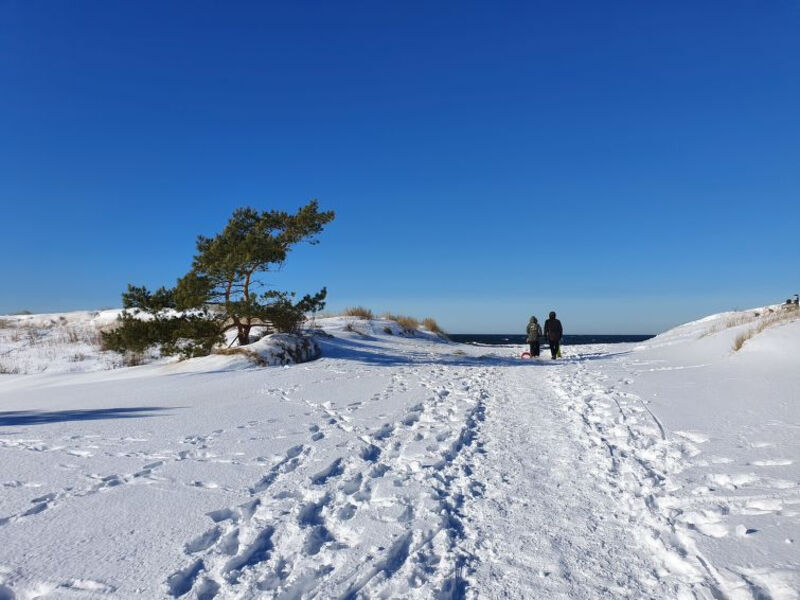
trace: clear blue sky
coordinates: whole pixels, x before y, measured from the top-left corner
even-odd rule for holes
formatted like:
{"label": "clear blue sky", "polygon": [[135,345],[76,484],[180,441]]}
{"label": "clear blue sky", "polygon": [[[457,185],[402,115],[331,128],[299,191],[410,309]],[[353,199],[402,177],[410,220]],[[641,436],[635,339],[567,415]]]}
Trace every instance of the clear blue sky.
{"label": "clear blue sky", "polygon": [[45,2],[0,0],[0,311],[49,311],[116,306],[125,284],[168,285],[188,269],[197,233],[213,234],[236,206],[294,209],[313,197],[338,214],[319,245],[296,250],[282,272],[269,278],[276,286],[307,293],[327,284],[331,311],[354,304],[433,317],[452,332],[516,332],[530,315],[557,309],[570,333],[648,333],[716,311],[781,301],[800,288],[800,4],[795,0],[697,2],[314,2]]}

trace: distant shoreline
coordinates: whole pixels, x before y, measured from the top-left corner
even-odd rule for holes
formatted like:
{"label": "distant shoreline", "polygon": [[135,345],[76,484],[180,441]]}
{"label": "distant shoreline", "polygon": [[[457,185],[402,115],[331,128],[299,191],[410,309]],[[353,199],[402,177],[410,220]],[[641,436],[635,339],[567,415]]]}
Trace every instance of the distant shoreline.
{"label": "distant shoreline", "polygon": [[[565,335],[563,341],[565,345],[603,344],[612,343],[637,343],[653,338],[655,334],[626,335],[622,334],[590,334],[582,335],[576,334],[574,335]],[[526,343],[526,334],[447,334],[451,340],[461,343],[472,343],[494,345],[521,344]],[[546,343],[543,337],[542,342]]]}

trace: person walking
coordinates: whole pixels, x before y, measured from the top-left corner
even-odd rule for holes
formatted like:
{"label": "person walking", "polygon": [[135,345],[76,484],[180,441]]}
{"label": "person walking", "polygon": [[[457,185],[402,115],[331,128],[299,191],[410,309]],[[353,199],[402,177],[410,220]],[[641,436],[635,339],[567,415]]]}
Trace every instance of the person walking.
{"label": "person walking", "polygon": [[540,346],[539,339],[542,334],[542,330],[535,316],[532,315],[526,328],[527,338],[527,342],[530,347],[530,352],[531,358],[537,358],[540,354]]}
{"label": "person walking", "polygon": [[550,311],[548,320],[545,323],[544,330],[544,334],[548,341],[551,353],[552,359],[556,359],[559,352],[560,342],[563,335],[563,330],[561,322],[556,317],[556,312]]}

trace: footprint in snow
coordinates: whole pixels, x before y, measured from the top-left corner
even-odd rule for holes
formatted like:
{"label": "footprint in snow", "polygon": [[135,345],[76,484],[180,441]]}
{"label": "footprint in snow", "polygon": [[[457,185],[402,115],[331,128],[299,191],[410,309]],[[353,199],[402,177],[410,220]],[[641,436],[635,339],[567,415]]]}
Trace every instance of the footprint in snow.
{"label": "footprint in snow", "polygon": [[758,533],[759,531],[758,529],[745,527],[745,526],[740,524],[736,526],[735,531],[737,536],[745,538],[751,535]]}
{"label": "footprint in snow", "polygon": [[769,459],[765,460],[758,460],[748,463],[749,465],[762,467],[779,466],[787,466],[793,464],[794,461],[790,459]]}
{"label": "footprint in snow", "polygon": [[711,437],[704,433],[699,432],[687,431],[674,431],[675,434],[694,443],[701,444],[709,441]]}
{"label": "footprint in snow", "polygon": [[322,485],[332,478],[341,475],[344,471],[342,464],[342,458],[337,458],[324,469],[310,478],[313,485]]}
{"label": "footprint in snow", "polygon": [[191,590],[197,577],[203,570],[205,566],[202,560],[198,559],[190,564],[185,568],[175,572],[167,578],[166,583],[168,591],[171,596],[176,598],[182,596]]}
{"label": "footprint in snow", "polygon": [[93,456],[93,453],[90,452],[85,450],[70,450],[66,452],[69,455],[74,456],[82,458],[88,458]]}
{"label": "footprint in snow", "polygon": [[192,487],[207,489],[218,489],[219,485],[214,482],[206,482],[195,480],[190,482],[189,486]]}
{"label": "footprint in snow", "polygon": [[116,587],[99,581],[88,579],[73,579],[60,584],[59,588],[65,589],[73,591],[94,593],[95,594],[110,594],[116,591]]}

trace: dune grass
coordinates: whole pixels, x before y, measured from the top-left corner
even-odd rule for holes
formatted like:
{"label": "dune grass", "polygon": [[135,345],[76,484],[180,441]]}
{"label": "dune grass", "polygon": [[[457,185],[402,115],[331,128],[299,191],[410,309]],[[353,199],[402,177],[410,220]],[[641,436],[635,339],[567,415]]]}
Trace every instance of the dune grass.
{"label": "dune grass", "polygon": [[800,317],[800,311],[796,305],[782,305],[781,309],[766,312],[761,316],[756,325],[740,333],[734,340],[732,348],[734,352],[739,351],[749,339],[750,340],[767,329],[778,325],[796,320]]}
{"label": "dune grass", "polygon": [[356,306],[345,309],[344,316],[359,318],[363,319],[370,320],[374,319],[373,311],[369,309],[362,306]]}
{"label": "dune grass", "polygon": [[445,333],[438,324],[435,319],[430,317],[426,317],[422,322],[423,327],[425,327],[429,331],[436,334],[441,335],[445,335]]}
{"label": "dune grass", "polygon": [[388,320],[395,321],[405,332],[410,333],[414,332],[419,328],[420,324],[419,320],[410,316],[391,313],[384,313],[382,317]]}

